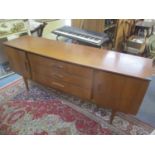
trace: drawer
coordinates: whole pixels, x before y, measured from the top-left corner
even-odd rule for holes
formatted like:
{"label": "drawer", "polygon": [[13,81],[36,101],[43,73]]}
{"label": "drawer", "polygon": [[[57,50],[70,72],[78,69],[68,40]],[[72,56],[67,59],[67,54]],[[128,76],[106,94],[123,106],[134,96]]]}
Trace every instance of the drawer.
{"label": "drawer", "polygon": [[56,68],[57,69],[63,70],[65,72],[79,76],[83,77],[88,78],[92,77],[93,73],[93,70],[89,68],[84,67],[77,65],[71,64],[69,63],[56,60],[43,57],[44,56],[40,56],[33,54],[28,54],[29,58],[32,68],[35,67],[41,66],[45,68],[47,67],[51,69],[51,70]]}
{"label": "drawer", "polygon": [[39,75],[35,74],[33,78],[34,78],[35,81],[40,83],[51,87],[55,89],[60,90],[65,92],[79,97],[85,99],[90,99],[91,95],[91,89],[84,89],[78,86],[73,85],[63,81],[61,81],[57,79],[51,78],[43,75]]}
{"label": "drawer", "polygon": [[36,67],[32,67],[32,73],[33,77],[35,73],[35,75],[40,75],[52,78],[58,79],[58,80],[66,82],[74,85],[79,86],[83,88],[87,88],[90,89],[92,85],[92,77],[86,78],[82,77],[72,74],[66,73],[63,71],[59,69],[51,69],[48,67],[44,68],[46,67],[40,66],[39,65]]}

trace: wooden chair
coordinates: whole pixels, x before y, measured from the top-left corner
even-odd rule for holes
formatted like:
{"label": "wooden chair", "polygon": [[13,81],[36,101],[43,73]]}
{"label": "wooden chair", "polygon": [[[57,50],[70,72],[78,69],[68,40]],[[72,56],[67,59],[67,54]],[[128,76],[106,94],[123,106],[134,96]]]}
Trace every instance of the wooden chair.
{"label": "wooden chair", "polygon": [[47,24],[46,22],[40,22],[33,20],[29,20],[29,25],[31,34],[33,35],[37,35],[38,37],[42,37],[43,31],[45,27]]}

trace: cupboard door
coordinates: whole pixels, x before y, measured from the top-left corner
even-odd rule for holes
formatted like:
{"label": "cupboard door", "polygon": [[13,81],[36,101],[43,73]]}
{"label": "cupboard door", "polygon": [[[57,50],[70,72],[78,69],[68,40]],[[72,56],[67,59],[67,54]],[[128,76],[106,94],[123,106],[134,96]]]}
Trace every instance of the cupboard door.
{"label": "cupboard door", "polygon": [[125,78],[123,86],[121,90],[121,97],[118,103],[118,108],[117,106],[118,111],[123,111],[121,112],[132,114],[136,114],[138,111],[143,99],[147,89],[150,81],[148,80],[140,79],[131,77],[127,77],[123,76],[124,80]]}
{"label": "cupboard door", "polygon": [[17,49],[9,47],[5,47],[5,51],[9,60],[9,63],[11,68],[14,72],[19,74],[27,78],[31,77],[30,76],[30,69],[28,61],[26,57],[26,53],[23,51],[21,51]]}
{"label": "cupboard door", "polygon": [[97,105],[101,106],[102,107],[113,109],[116,109],[118,104],[118,102],[120,99],[121,93],[121,89],[123,86],[123,82],[124,81],[120,80],[120,76],[115,76],[117,75],[106,72],[97,71],[95,72],[94,83],[93,98]]}
{"label": "cupboard door", "polygon": [[136,114],[141,104],[146,91],[148,87],[149,81],[150,80],[145,80],[132,77],[111,73],[105,72],[97,71],[95,72],[94,83],[93,98],[96,103],[97,104],[102,107],[109,108],[113,109],[114,110],[126,113],[135,114]]}

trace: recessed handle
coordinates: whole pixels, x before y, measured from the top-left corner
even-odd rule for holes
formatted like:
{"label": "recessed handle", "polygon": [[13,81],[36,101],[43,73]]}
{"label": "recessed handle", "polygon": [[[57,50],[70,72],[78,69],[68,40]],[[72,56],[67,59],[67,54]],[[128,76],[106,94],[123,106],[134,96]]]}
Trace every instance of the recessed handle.
{"label": "recessed handle", "polygon": [[62,75],[53,73],[52,75],[59,78],[63,78],[65,76]]}
{"label": "recessed handle", "polygon": [[62,65],[54,65],[54,67],[62,69],[65,67]]}
{"label": "recessed handle", "polygon": [[63,88],[65,86],[57,82],[52,82],[52,84],[58,86],[58,87],[62,87]]}

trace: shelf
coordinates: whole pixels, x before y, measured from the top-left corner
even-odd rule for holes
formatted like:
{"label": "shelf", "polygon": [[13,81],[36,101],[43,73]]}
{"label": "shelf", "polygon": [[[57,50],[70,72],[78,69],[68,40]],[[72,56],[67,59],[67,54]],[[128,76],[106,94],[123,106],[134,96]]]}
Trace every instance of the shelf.
{"label": "shelf", "polygon": [[9,33],[5,35],[1,36],[0,35],[0,39],[5,38],[9,37],[7,36],[15,35],[19,35],[25,33],[29,33],[27,32],[29,31],[25,30],[23,31],[22,31],[14,33]]}

